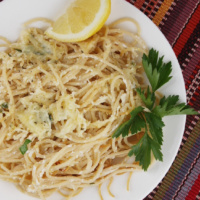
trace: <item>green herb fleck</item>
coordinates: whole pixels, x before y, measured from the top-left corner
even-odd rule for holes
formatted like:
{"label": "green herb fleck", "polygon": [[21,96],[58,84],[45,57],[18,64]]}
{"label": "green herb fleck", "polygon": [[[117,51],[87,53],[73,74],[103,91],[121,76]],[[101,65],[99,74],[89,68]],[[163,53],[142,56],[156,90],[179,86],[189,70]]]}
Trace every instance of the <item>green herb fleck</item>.
{"label": "green herb fleck", "polygon": [[53,121],[53,117],[52,114],[49,114],[49,117],[50,121]]}
{"label": "green herb fleck", "polygon": [[24,143],[19,149],[22,155],[23,155],[27,152],[28,148],[27,145],[32,142],[30,141],[32,140],[26,139]]}
{"label": "green herb fleck", "polygon": [[8,109],[8,103],[5,102],[1,104],[1,108],[4,109]]}
{"label": "green herb fleck", "polygon": [[136,62],[134,61],[131,62],[132,67],[135,67],[136,66]]}
{"label": "green herb fleck", "polygon": [[19,51],[17,52],[22,52],[22,50],[20,49],[15,48],[14,50]]}

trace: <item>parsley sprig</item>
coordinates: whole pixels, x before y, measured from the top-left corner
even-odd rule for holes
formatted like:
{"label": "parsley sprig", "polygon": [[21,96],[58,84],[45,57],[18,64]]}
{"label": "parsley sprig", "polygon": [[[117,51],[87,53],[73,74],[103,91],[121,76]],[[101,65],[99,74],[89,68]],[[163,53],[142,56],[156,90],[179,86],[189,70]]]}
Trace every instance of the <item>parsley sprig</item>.
{"label": "parsley sprig", "polygon": [[142,60],[144,70],[151,86],[151,90],[148,85],[147,89],[137,88],[136,91],[146,107],[139,106],[130,112],[130,119],[119,126],[113,135],[113,138],[116,138],[120,136],[125,137],[130,133],[134,135],[142,131],[145,132],[143,136],[135,146],[134,144],[128,154],[129,157],[135,155],[135,160],[140,162],[139,163],[146,172],[151,162],[151,152],[152,152],[156,160],[163,161],[163,155],[161,151],[161,147],[163,142],[163,131],[162,129],[165,125],[162,119],[164,116],[175,115],[183,115],[181,114],[191,115],[200,114],[194,110],[184,103],[178,103],[179,97],[178,95],[174,95],[166,97],[164,96],[160,101],[158,105],[156,105],[156,99],[155,92],[172,78],[170,75],[172,71],[172,66],[171,62],[165,63],[163,61],[163,56],[159,58],[159,54],[157,50],[151,49],[148,55],[144,54]]}

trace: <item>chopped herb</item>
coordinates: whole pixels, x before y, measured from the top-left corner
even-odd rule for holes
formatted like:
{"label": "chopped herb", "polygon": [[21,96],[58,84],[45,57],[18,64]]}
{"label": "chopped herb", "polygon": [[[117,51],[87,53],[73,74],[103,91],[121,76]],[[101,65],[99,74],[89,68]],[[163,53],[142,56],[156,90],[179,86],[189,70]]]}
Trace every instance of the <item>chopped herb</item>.
{"label": "chopped herb", "polygon": [[34,54],[44,56],[42,55],[46,55],[43,53],[38,51],[36,52],[37,51],[33,52]]}
{"label": "chopped herb", "polygon": [[8,103],[5,102],[1,104],[1,108],[4,109],[8,109]]}
{"label": "chopped herb", "polygon": [[53,117],[52,114],[49,114],[49,117],[50,121],[53,121]]}
{"label": "chopped herb", "polygon": [[24,143],[19,149],[22,155],[23,155],[27,152],[28,148],[27,145],[32,142],[30,141],[32,140],[26,139]]}
{"label": "chopped herb", "polygon": [[22,51],[21,49],[15,49],[17,48],[13,49],[19,52],[23,52]]}
{"label": "chopped herb", "polygon": [[91,183],[90,184],[90,185],[94,185],[96,183],[93,182]]}
{"label": "chopped herb", "polygon": [[143,64],[147,77],[148,78],[152,88],[152,92],[148,86],[147,90],[142,90],[141,88],[137,88],[136,91],[140,97],[148,111],[141,106],[137,107],[130,112],[130,119],[119,126],[113,134],[113,138],[116,137],[116,138],[120,136],[125,137],[129,135],[129,131],[133,135],[134,135],[144,130],[144,134],[140,140],[137,144],[132,146],[131,150],[129,151],[128,156],[135,155],[135,160],[140,162],[139,163],[146,172],[151,162],[151,151],[156,159],[162,161],[163,155],[161,151],[161,147],[163,142],[163,130],[164,124],[162,120],[162,117],[170,115],[179,115],[184,114],[191,115],[195,115],[200,114],[194,110],[184,103],[177,103],[179,99],[179,95],[175,95],[166,97],[164,96],[160,101],[158,105],[155,105],[156,103],[155,91],[168,82],[172,78],[170,74],[172,70],[171,62],[163,63],[163,57],[158,58],[158,51],[151,49],[148,56],[144,54],[143,57]]}
{"label": "chopped herb", "polygon": [[136,62],[134,61],[132,61],[131,64],[134,68],[136,66]]}

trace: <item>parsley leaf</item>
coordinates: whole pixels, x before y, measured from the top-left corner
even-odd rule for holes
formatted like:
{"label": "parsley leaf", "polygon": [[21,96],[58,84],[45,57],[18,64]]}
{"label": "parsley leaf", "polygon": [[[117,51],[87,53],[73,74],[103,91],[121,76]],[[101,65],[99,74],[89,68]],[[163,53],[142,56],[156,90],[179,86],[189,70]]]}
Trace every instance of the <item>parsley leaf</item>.
{"label": "parsley leaf", "polygon": [[146,92],[146,96],[145,93],[145,91],[140,88],[137,88],[136,90],[138,94],[146,106],[147,108],[151,110],[153,108],[155,101],[156,97],[155,99],[155,95],[154,93],[150,91],[149,87],[148,87]]}
{"label": "parsley leaf", "polygon": [[153,140],[157,142],[158,144],[162,145],[163,139],[163,134],[162,129],[164,126],[164,124],[161,117],[159,117],[152,113],[145,112],[144,114],[146,119],[146,123],[147,123],[149,129],[149,133],[151,134]]}
{"label": "parsley leaf", "polygon": [[194,115],[199,113],[197,112],[184,103],[182,103],[178,104],[179,96],[177,95],[171,95],[166,98],[165,96],[161,99],[159,105],[158,105],[154,108],[152,112],[161,117],[172,115],[180,115],[184,114],[189,115]]}
{"label": "parsley leaf", "polygon": [[27,152],[28,148],[27,145],[32,141],[28,139],[26,139],[24,143],[19,149],[22,155],[23,155]]}
{"label": "parsley leaf", "polygon": [[140,106],[136,108],[129,114],[131,114],[131,118],[117,129],[114,134],[113,137],[119,137],[121,134],[123,137],[127,136],[130,131],[132,135],[134,135],[139,132],[144,128],[145,131],[144,135],[137,145],[133,145],[133,146],[128,155],[132,156],[134,153],[136,157],[136,161],[139,161],[139,163],[145,171],[149,167],[151,159],[151,151],[153,152],[155,159],[162,161],[162,157],[161,146],[163,141],[162,136],[163,138],[162,128],[164,124],[161,118],[153,113],[147,112],[145,112],[143,108]]}
{"label": "parsley leaf", "polygon": [[131,134],[133,135],[141,131],[141,129],[145,127],[145,122],[142,116],[139,115],[138,114],[132,122],[132,126],[130,128]]}
{"label": "parsley leaf", "polygon": [[139,161],[139,164],[143,166],[141,167],[146,171],[149,165],[150,165],[151,157],[151,149],[150,138],[146,132],[145,134],[138,143],[139,144],[134,145],[131,150],[128,154],[128,156],[132,156],[134,154],[136,156],[135,161]]}
{"label": "parsley leaf", "polygon": [[150,83],[152,88],[153,92],[160,88],[162,86],[169,81],[172,77],[168,75],[170,75],[171,74],[172,68],[171,62],[165,63],[163,61],[163,57],[158,58],[158,51],[151,49],[149,52],[148,57],[145,53],[143,56],[142,61],[145,72]]}
{"label": "parsley leaf", "polygon": [[[138,114],[142,112],[144,108],[143,108],[140,106],[136,108],[130,113],[131,115],[131,116],[130,120],[126,121],[126,122],[119,126],[115,132],[112,137],[115,138],[119,137],[121,135],[124,137],[128,136],[130,128],[133,131],[131,132],[133,135],[140,131],[143,126],[143,120],[141,120],[141,118],[137,116]],[[135,126],[133,125],[138,124]]]}
{"label": "parsley leaf", "polygon": [[141,165],[145,172],[147,170],[151,162],[151,149],[153,153],[156,160],[160,160],[161,161],[163,160],[163,156],[161,150],[161,145],[160,145],[152,139],[151,138],[147,133],[146,131],[144,135],[137,144],[132,146],[132,148],[129,152],[128,155],[130,158],[133,154],[137,157],[135,157],[135,161],[139,161],[139,165]]}

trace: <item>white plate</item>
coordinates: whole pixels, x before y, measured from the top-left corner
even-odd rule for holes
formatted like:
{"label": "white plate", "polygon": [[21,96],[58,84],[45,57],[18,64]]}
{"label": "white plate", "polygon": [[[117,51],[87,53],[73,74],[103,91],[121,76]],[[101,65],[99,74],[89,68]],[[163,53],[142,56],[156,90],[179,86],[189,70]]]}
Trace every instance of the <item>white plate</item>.
{"label": "white plate", "polygon": [[[111,191],[116,195],[115,200],[120,200],[124,199],[129,200],[141,200],[153,190],[166,174],[172,163],[178,151],[184,130],[186,117],[184,116],[176,116],[172,117],[163,118],[166,125],[164,129],[164,143],[162,147],[162,151],[164,155],[164,161],[154,163],[147,172],[140,171],[133,174],[130,185],[130,191],[126,191],[126,183],[128,174],[114,177],[114,183],[112,184]],[[172,94],[176,94],[180,95],[180,100],[185,103],[186,97],[184,82],[179,64],[171,47],[166,39],[157,27],[141,12],[136,8],[123,0],[112,0],[112,11],[108,21],[108,23],[116,19],[123,17],[131,17],[138,21],[141,27],[142,35],[143,38],[146,42],[149,48],[153,47],[159,51],[161,55],[165,55],[164,61],[172,61],[173,69],[172,73],[173,77],[171,81],[162,88],[162,92],[167,95]],[[5,0],[0,3],[0,35],[6,37],[12,41],[16,40],[24,22],[35,17],[47,17],[53,19],[61,13],[66,6],[66,2],[70,1],[68,0]],[[31,200],[35,199],[19,192],[11,183],[0,181],[0,198],[8,200],[18,199],[23,200]],[[97,200],[100,199],[96,186],[92,186],[87,188],[79,195],[72,200],[80,200],[93,199]],[[109,195],[106,189],[106,182],[102,188],[102,193],[105,200],[114,200]],[[57,194],[55,194],[48,199],[52,200],[64,198],[56,198]],[[132,29],[131,24],[125,24],[125,27],[131,30]]]}

